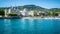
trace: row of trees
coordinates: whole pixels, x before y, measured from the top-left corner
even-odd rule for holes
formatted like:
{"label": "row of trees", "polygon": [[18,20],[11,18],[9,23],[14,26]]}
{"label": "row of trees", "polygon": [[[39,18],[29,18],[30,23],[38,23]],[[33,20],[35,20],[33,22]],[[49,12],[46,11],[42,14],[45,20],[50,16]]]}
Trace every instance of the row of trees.
{"label": "row of trees", "polygon": [[47,16],[58,16],[58,13],[54,12],[48,12]]}
{"label": "row of trees", "polygon": [[49,17],[52,16],[58,16],[58,13],[54,12],[44,12],[46,13],[41,13],[38,15],[37,14],[36,12],[34,15],[35,16],[49,16]]}

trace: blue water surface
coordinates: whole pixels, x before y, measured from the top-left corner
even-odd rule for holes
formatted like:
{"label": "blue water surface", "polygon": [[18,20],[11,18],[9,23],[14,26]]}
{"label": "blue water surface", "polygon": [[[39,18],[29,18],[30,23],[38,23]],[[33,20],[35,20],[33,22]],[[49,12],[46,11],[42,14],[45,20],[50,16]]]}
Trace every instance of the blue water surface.
{"label": "blue water surface", "polygon": [[56,19],[0,19],[0,34],[60,34],[60,20]]}

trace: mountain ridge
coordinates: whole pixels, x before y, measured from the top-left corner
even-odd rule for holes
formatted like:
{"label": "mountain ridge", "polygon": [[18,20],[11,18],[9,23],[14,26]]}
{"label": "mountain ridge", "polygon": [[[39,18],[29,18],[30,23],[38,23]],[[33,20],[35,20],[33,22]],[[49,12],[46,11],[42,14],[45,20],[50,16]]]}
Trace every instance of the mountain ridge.
{"label": "mountain ridge", "polygon": [[[22,6],[17,6],[12,8],[17,8],[15,9],[19,8],[17,9],[22,10],[25,8],[30,11],[31,10],[42,11],[49,11],[47,12],[51,11],[56,12],[60,12],[60,8],[53,8],[49,9],[38,6],[34,5],[26,5]],[[12,7],[10,7],[1,7],[1,9],[8,9]]]}

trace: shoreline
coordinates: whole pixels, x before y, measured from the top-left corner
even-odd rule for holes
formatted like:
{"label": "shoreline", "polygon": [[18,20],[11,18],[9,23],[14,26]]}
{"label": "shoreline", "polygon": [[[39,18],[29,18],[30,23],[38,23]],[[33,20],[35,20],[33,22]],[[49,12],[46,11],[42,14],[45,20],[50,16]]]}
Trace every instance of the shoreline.
{"label": "shoreline", "polygon": [[60,19],[60,18],[56,17],[55,18],[53,17],[43,17],[45,18],[37,17],[24,17],[21,19]]}
{"label": "shoreline", "polygon": [[0,19],[60,19],[60,17],[0,17]]}

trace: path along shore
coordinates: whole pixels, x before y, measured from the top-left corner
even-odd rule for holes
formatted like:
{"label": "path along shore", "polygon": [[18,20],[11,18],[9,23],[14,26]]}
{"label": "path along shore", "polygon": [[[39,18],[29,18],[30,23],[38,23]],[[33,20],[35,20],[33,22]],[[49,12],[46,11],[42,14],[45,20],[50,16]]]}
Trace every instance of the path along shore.
{"label": "path along shore", "polygon": [[21,19],[60,19],[60,17],[42,17],[44,18],[38,17],[24,17]]}

